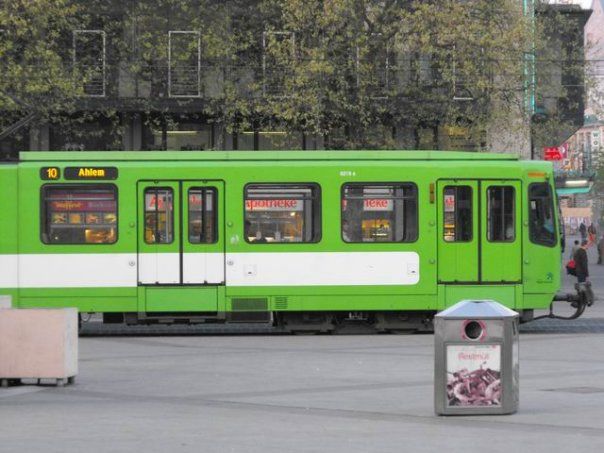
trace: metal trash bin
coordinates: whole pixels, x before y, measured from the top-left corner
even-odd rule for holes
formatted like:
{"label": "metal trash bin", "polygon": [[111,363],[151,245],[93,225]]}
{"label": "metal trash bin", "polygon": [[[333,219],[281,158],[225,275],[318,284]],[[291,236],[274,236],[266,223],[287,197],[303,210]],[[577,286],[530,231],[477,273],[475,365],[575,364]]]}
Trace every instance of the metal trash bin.
{"label": "metal trash bin", "polygon": [[464,300],[435,315],[435,388],[435,413],[443,415],[511,414],[517,411],[519,399],[519,314],[494,301],[488,300]]}

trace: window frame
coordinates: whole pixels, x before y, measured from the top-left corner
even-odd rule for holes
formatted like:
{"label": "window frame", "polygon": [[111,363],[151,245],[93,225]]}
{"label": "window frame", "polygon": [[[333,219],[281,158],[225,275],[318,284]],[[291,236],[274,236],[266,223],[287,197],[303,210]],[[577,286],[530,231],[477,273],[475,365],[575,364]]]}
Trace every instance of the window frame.
{"label": "window frame", "polygon": [[[475,212],[474,205],[474,191],[479,195],[479,190],[475,191],[473,186],[469,184],[465,184],[461,183],[456,185],[444,185],[442,193],[443,197],[442,206],[442,239],[446,244],[464,243],[466,244],[474,241],[474,234],[475,230],[474,225],[474,216]],[[446,190],[449,188],[457,189],[461,187],[468,188],[470,192],[470,223],[471,229],[469,239],[465,240],[459,240],[455,239],[451,241],[446,241],[445,230],[445,220],[446,208],[444,200]],[[455,217],[455,228],[457,229],[458,210],[457,207],[457,190],[455,196],[455,207],[454,211]]]}
{"label": "window frame", "polygon": [[[527,194],[528,214],[529,228],[528,234],[529,240],[532,244],[554,248],[558,242],[558,233],[555,218],[556,213],[555,204],[555,200],[550,181],[544,181],[542,182],[533,182],[528,185]],[[551,203],[551,207],[553,230],[551,243],[543,241],[536,241],[533,234],[531,210],[531,190],[533,186],[544,185],[547,187],[547,192]]]}
{"label": "window frame", "polygon": [[[502,184],[500,185],[493,185],[487,186],[486,190],[487,210],[486,214],[487,218],[487,232],[486,238],[488,242],[493,243],[512,243],[516,241],[517,237],[517,227],[516,222],[517,218],[516,209],[517,211],[516,194],[516,190],[515,186]],[[489,192],[492,188],[503,189],[508,188],[512,190],[512,215],[513,235],[511,239],[497,240],[490,239],[489,237],[491,233],[490,226],[491,219],[490,204]],[[505,236],[505,211],[503,215],[504,220],[503,224],[504,232],[504,238]]]}
{"label": "window frame", "polygon": [[[322,211],[323,207],[322,200],[322,188],[320,184],[315,182],[252,182],[244,185],[243,190],[242,204],[243,214],[243,238],[246,243],[252,245],[299,245],[316,244],[322,242],[323,230],[323,220]],[[246,213],[245,205],[247,200],[248,189],[257,187],[260,186],[271,186],[274,188],[294,188],[297,186],[306,186],[312,190],[316,190],[316,195],[310,199],[317,202],[317,205],[311,207],[312,221],[312,227],[317,230],[314,232],[312,241],[289,242],[250,242],[247,238],[245,231]]]}
{"label": "window frame", "polygon": [[[217,187],[213,186],[191,186],[187,188],[186,196],[187,204],[187,243],[192,246],[209,245],[219,243],[218,212],[219,192]],[[212,224],[213,241],[209,242],[191,242],[191,237],[190,230],[191,232],[190,201],[190,193],[195,190],[208,193],[213,193],[213,197],[212,202],[214,203],[213,208],[214,216]],[[205,231],[205,226],[206,210],[202,209],[201,213],[202,225],[202,232]]]}
{"label": "window frame", "polygon": [[[202,95],[202,87],[201,62],[202,58],[201,43],[201,34],[199,30],[168,30],[168,72],[167,76],[168,81],[168,85],[167,89],[169,98],[200,98]],[[195,93],[183,94],[173,93],[173,89],[175,76],[176,74],[172,71],[176,69],[176,65],[173,65],[173,54],[172,37],[178,35],[182,36],[189,35],[193,35],[197,45],[196,66],[196,74],[197,92]]]}
{"label": "window frame", "polygon": [[[116,184],[110,183],[101,183],[97,182],[85,183],[80,182],[76,183],[49,183],[43,184],[40,188],[40,199],[39,203],[40,209],[40,231],[39,238],[41,243],[45,245],[56,246],[111,246],[119,243],[119,221],[120,217],[119,210],[119,190]],[[115,228],[115,241],[106,243],[92,243],[80,242],[76,243],[72,242],[66,243],[45,241],[44,234],[48,232],[47,228],[49,224],[47,220],[48,210],[46,204],[46,190],[49,188],[78,188],[83,188],[110,188],[113,192],[116,205],[115,213],[116,217]]]}
{"label": "window frame", "polygon": [[[412,244],[417,242],[420,237],[420,223],[419,194],[419,189],[416,183],[411,181],[404,182],[398,181],[388,181],[370,182],[366,181],[362,182],[346,182],[341,185],[340,190],[339,206],[340,220],[339,228],[340,234],[340,240],[345,244],[363,244],[367,245],[384,244]],[[372,242],[358,241],[346,241],[343,236],[343,230],[342,226],[343,222],[342,202],[345,198],[344,197],[345,191],[347,186],[376,187],[408,186],[413,188],[415,192],[415,230],[416,232],[414,240],[410,241],[376,241]]]}
{"label": "window frame", "polygon": [[[85,97],[102,98],[106,97],[107,85],[107,66],[106,62],[107,58],[107,52],[106,43],[107,39],[105,30],[101,29],[76,29],[72,31],[72,64],[74,68],[78,66],[78,51],[77,40],[78,35],[99,35],[102,43],[102,92],[97,94],[92,94],[84,93],[83,96]],[[83,87],[84,91],[87,88]]]}
{"label": "window frame", "polygon": [[[145,244],[150,246],[155,245],[168,245],[173,244],[176,240],[177,234],[181,234],[175,228],[176,224],[175,217],[176,212],[175,205],[175,191],[173,187],[169,186],[160,186],[156,187],[145,187],[143,191],[143,198],[144,202],[143,207],[143,226],[144,230],[143,237],[143,241]],[[171,226],[172,238],[170,242],[147,242],[145,237],[146,231],[146,216],[147,212],[146,203],[146,196],[148,191],[159,191],[161,190],[169,190],[172,196],[172,207]],[[158,212],[156,208],[155,212]]]}

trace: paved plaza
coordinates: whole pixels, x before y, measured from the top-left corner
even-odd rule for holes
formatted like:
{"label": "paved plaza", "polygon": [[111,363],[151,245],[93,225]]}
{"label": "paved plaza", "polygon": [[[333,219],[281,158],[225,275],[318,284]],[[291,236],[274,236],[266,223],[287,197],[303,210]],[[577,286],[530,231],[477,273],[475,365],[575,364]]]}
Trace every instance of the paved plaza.
{"label": "paved plaza", "polygon": [[269,333],[142,336],[138,334],[100,336],[99,331],[80,338],[80,372],[75,385],[65,387],[22,385],[0,390],[0,452],[246,452],[458,452],[477,451],[500,452],[604,452],[604,267],[592,267],[594,285],[601,298],[585,317],[571,322],[544,320],[523,326],[521,337],[520,409],[516,415],[503,416],[437,417],[433,410],[433,336],[429,334],[403,335],[344,335],[294,336]]}

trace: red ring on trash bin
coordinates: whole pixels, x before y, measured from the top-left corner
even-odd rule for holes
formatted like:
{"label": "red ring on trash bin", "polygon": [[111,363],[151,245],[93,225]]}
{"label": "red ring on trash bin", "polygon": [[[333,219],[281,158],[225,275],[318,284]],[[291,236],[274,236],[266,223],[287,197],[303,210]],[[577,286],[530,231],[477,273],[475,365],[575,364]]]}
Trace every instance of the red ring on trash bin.
{"label": "red ring on trash bin", "polygon": [[[486,324],[481,320],[471,319],[467,319],[462,323],[461,330],[461,335],[462,339],[473,341],[483,341],[487,334],[486,329]],[[475,338],[471,338],[466,335],[466,326],[473,322],[478,323],[481,328],[481,332],[479,337]]]}

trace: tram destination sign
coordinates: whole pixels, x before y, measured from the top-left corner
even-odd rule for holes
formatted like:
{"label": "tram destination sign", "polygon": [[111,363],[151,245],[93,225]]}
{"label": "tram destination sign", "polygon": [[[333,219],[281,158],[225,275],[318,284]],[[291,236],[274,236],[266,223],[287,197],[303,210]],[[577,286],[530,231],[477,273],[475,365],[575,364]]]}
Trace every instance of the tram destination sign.
{"label": "tram destination sign", "polygon": [[118,169],[115,167],[66,167],[64,170],[64,178],[67,180],[115,180],[118,176]]}

